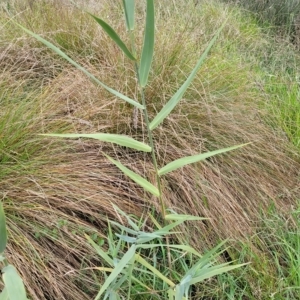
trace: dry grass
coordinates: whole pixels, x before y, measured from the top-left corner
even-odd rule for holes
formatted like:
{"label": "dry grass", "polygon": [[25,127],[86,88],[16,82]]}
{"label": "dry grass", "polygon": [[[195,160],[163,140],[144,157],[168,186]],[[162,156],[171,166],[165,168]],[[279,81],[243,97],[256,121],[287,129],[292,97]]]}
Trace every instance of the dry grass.
{"label": "dry grass", "polygon": [[[101,274],[88,268],[96,266],[99,262],[84,238],[84,234],[96,233],[103,238],[106,232],[106,217],[115,218],[111,203],[115,203],[123,210],[139,216],[152,207],[159,207],[150,196],[126,178],[102,156],[103,151],[115,157],[135,171],[154,181],[150,157],[128,150],[85,140],[59,141],[38,137],[36,133],[55,132],[114,132],[130,134],[141,140],[145,139],[143,123],[139,117],[137,128],[133,126],[132,109],[94,85],[80,73],[23,34],[2,23],[5,37],[1,43],[0,68],[1,87],[0,102],[3,108],[0,116],[1,134],[5,141],[0,148],[1,166],[0,176],[1,196],[7,214],[10,237],[9,251],[10,259],[21,273],[32,299],[90,299],[97,288],[97,280],[101,281]],[[220,157],[213,158],[204,163],[186,167],[165,177],[164,186],[166,206],[177,211],[212,218],[209,222],[199,223],[193,228],[188,228],[188,234],[194,246],[202,250],[227,237],[238,239],[250,236],[260,211],[265,209],[272,203],[282,211],[288,211],[300,197],[299,182],[299,160],[285,137],[266,125],[261,105],[263,98],[253,87],[251,67],[239,61],[236,53],[224,55],[218,46],[178,108],[155,133],[160,166],[182,156],[252,141],[252,145]],[[41,32],[57,43],[64,42],[64,48],[106,83],[134,98],[137,94],[132,67],[92,22],[69,5],[57,11],[58,6],[45,5],[34,11],[28,10],[18,17],[20,22],[27,20],[35,32]],[[187,28],[187,15],[178,21],[173,15],[175,11],[167,6],[161,12],[157,26],[156,58],[147,94],[153,114],[167,101],[191,68],[204,44],[219,25],[205,22],[211,12],[222,22],[226,16],[226,11],[207,4],[202,14],[193,15],[195,27]],[[253,45],[233,18],[229,22],[220,44],[225,45],[231,37],[233,45],[238,37],[244,44]],[[121,33],[124,27],[118,9],[111,13],[110,20]],[[88,25],[83,32],[74,27],[76,22]],[[57,32],[63,33],[67,40],[57,40]],[[200,31],[196,24],[207,24]],[[83,52],[87,45],[90,52]],[[45,18],[40,19],[39,14],[43,14]]]}

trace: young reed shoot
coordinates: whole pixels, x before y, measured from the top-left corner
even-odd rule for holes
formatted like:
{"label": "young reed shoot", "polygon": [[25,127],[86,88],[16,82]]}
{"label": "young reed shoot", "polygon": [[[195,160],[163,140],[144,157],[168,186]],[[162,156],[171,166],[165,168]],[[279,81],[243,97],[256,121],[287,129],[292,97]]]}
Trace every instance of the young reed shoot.
{"label": "young reed shoot", "polygon": [[[160,202],[160,213],[164,224],[152,232],[143,231],[136,222],[124,212],[115,207],[117,212],[126,218],[132,229],[114,221],[109,222],[110,233],[107,239],[111,249],[107,253],[88,237],[89,242],[101,258],[108,264],[109,268],[98,267],[99,269],[110,273],[101,287],[95,299],[99,299],[103,294],[105,299],[121,299],[119,292],[122,288],[127,289],[127,299],[130,299],[132,287],[130,282],[139,280],[133,274],[142,267],[144,271],[151,272],[168,286],[168,298],[176,300],[188,299],[191,286],[208,278],[242,266],[225,264],[215,265],[216,258],[225,250],[220,250],[224,242],[202,256],[194,249],[187,245],[173,245],[169,243],[168,235],[175,234],[170,230],[188,220],[203,220],[203,218],[176,214],[167,214],[162,195],[164,193],[161,182],[161,176],[192,163],[198,162],[212,156],[230,151],[244,146],[244,144],[177,159],[159,168],[153,135],[154,130],[163,123],[180,101],[201,67],[223,28],[225,23],[216,32],[190,74],[177,91],[151,121],[147,107],[150,103],[146,100],[144,90],[148,83],[154,52],[155,30],[155,13],[154,0],[146,0],[146,15],[143,45],[141,55],[136,55],[136,47],[133,33],[135,21],[135,0],[123,0],[123,6],[125,18],[125,22],[132,44],[130,49],[111,26],[95,15],[88,13],[101,27],[127,58],[134,62],[135,69],[140,101],[134,100],[108,86],[98,79],[85,68],[76,62],[56,46],[29,30],[18,24],[19,27],[55,52],[85,74],[96,83],[114,95],[137,108],[142,110],[149,144],[138,141],[130,137],[116,134],[99,133],[89,134],[60,134],[50,133],[43,136],[67,138],[89,138],[112,143],[139,151],[147,152],[151,154],[156,181],[153,185],[147,178],[139,175],[105,153],[102,154],[127,176],[146,191],[151,193]],[[179,251],[183,258],[187,253],[198,257],[197,263],[182,276],[180,282],[176,283],[168,278],[141,256],[140,251],[155,248],[165,248],[168,254],[169,268],[172,268],[172,251]],[[117,233],[118,243],[118,249],[122,246],[128,250],[122,256],[115,248],[112,252],[114,241],[111,232],[111,225],[121,230],[121,233]],[[159,243],[165,239],[167,244]]]}

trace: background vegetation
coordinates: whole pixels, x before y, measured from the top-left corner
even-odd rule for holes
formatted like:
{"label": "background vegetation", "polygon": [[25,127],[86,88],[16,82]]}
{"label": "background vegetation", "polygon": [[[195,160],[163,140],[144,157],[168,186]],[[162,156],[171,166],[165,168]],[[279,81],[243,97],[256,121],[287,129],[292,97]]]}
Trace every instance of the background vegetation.
{"label": "background vegetation", "polygon": [[[299,250],[300,148],[299,53],[286,34],[279,36],[263,24],[260,18],[235,5],[213,1],[163,1],[157,1],[157,18],[155,60],[146,94],[154,106],[149,108],[154,115],[181,84],[220,25],[228,18],[225,28],[207,61],[174,113],[155,134],[160,162],[168,162],[183,156],[247,142],[254,143],[241,150],[194,165],[173,173],[164,180],[166,206],[180,213],[187,213],[211,218],[207,222],[191,223],[182,229],[182,235],[199,251],[206,251],[223,239],[230,238],[229,246],[222,259],[226,261],[252,262],[247,267],[216,278],[196,287],[193,292],[194,299],[299,299],[300,265]],[[7,218],[10,260],[17,267],[23,278],[31,299],[92,299],[103,280],[103,273],[94,268],[103,265],[83,235],[89,234],[96,243],[106,248],[107,218],[120,220],[110,203],[137,217],[159,208],[149,195],[128,180],[101,155],[102,150],[126,163],[136,172],[149,177],[151,164],[143,153],[137,161],[137,154],[127,150],[85,140],[65,141],[41,138],[37,133],[88,132],[104,131],[112,133],[129,134],[141,140],[144,136],[144,125],[140,116],[133,118],[133,108],[117,100],[35,40],[26,35],[10,21],[11,16],[21,24],[51,41],[109,85],[132,98],[136,94],[134,71],[129,63],[90,17],[67,2],[55,1],[2,1],[0,15],[0,136],[0,192]],[[100,5],[90,1],[79,4],[108,22],[121,34],[125,32],[122,11],[120,2],[102,1]],[[138,25],[140,29],[137,41],[141,46],[144,8],[142,1],[138,1]],[[166,275],[170,271],[159,258],[162,253],[157,253],[157,264]],[[150,295],[137,296],[146,299],[159,299],[158,292],[154,289]],[[276,17],[284,19],[281,12],[277,10]]]}

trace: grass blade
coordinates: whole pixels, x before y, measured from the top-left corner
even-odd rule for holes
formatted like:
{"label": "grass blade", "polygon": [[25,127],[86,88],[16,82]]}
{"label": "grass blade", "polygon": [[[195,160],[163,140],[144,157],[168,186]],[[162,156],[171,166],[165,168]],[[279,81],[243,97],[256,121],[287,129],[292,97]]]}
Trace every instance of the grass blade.
{"label": "grass blade", "polygon": [[153,57],[154,49],[154,37],[155,25],[154,14],[155,16],[154,9],[154,0],[147,0],[146,26],[145,27],[144,41],[139,71],[140,86],[145,87],[147,83],[150,69]]}
{"label": "grass blade", "polygon": [[138,108],[143,109],[144,109],[144,106],[134,100],[133,100],[128,97],[109,87],[96,78],[96,77],[89,72],[83,67],[77,63],[73,60],[57,47],[48,41],[44,39],[40,36],[36,34],[24,27],[17,23],[15,24],[18,26],[27,33],[42,43],[55,52],[74,66],[85,74],[95,82],[114,95]]}
{"label": "grass blade", "polygon": [[114,264],[113,261],[107,254],[107,253],[102,250],[101,247],[98,246],[89,236],[85,235],[86,238],[91,245],[95,250],[99,256],[103,259],[111,266],[115,265]]}
{"label": "grass blade", "polygon": [[191,83],[197,73],[197,72],[202,65],[209,52],[211,48],[215,42],[220,32],[223,28],[225,24],[223,24],[219,29],[213,38],[210,42],[203,54],[202,54],[195,67],[192,71],[191,73],[183,84],[179,89],[171,98],[165,105],[152,121],[150,124],[150,130],[154,130],[171,112],[175,107],[177,104],[181,99],[183,95]]}
{"label": "grass blade", "polygon": [[185,245],[175,245],[169,244],[171,245],[161,244],[139,244],[138,243],[137,248],[148,249],[150,249],[158,247],[168,247],[171,249],[178,249],[191,254],[194,254],[195,256],[202,257],[202,255],[197,251],[193,248],[189,246]]}
{"label": "grass blade", "polygon": [[151,152],[151,147],[148,145],[138,141],[130,137],[123,135],[114,134],[102,133],[97,133],[93,134],[41,134],[39,135],[55,137],[70,138],[88,138],[95,139],[106,142],[110,142],[116,144],[130,148],[145,152]]}
{"label": "grass blade", "polygon": [[129,177],[135,182],[137,183],[146,190],[150,192],[154,195],[158,197],[159,196],[159,192],[157,188],[145,179],[141,177],[141,176],[130,170],[119,162],[116,161],[110,157],[108,155],[104,154],[107,158],[119,168],[123,173]]}
{"label": "grass blade", "polygon": [[206,220],[209,218],[198,217],[190,215],[178,214],[168,214],[170,215],[166,215],[165,218],[167,220],[173,220],[178,221],[176,220],[191,221],[195,221]]}
{"label": "grass blade", "polygon": [[130,225],[135,231],[139,231],[139,225],[138,227],[127,214],[115,205],[113,204],[112,203],[113,208],[117,211],[116,212],[124,216],[127,220]]}
{"label": "grass blade", "polygon": [[155,275],[159,278],[163,280],[165,282],[171,287],[175,287],[175,285],[171,280],[166,277],[154,267],[151,265],[144,259],[138,254],[136,254],[135,257],[137,262],[138,262],[147,268]]}
{"label": "grass blade", "polygon": [[0,300],[9,300],[7,290],[4,286],[4,288],[0,294]]}
{"label": "grass blade", "polygon": [[103,285],[97,295],[95,299],[96,300],[100,299],[101,296],[109,286],[123,270],[131,259],[133,258],[135,254],[136,246],[134,245],[132,245],[122,258],[118,263],[116,267],[113,271],[105,281]]}
{"label": "grass blade", "polygon": [[[190,285],[195,284],[204,280],[212,277],[223,273],[228,272],[234,269],[247,265],[249,263],[244,263],[246,264],[239,264],[231,266],[224,266],[219,268],[215,268],[213,267],[206,270],[205,274],[198,276],[194,278],[190,281]],[[216,267],[218,267],[217,265]]]}
{"label": "grass blade", "polygon": [[125,13],[126,23],[127,29],[132,31],[133,29],[134,31],[134,21],[135,5],[135,1],[133,0],[123,0],[123,5]]}
{"label": "grass blade", "polygon": [[119,36],[110,25],[109,25],[104,21],[101,19],[90,13],[88,13],[103,29],[118,46],[124,53],[128,58],[134,61],[137,59],[131,54],[131,53]]}
{"label": "grass blade", "polygon": [[5,215],[2,202],[0,202],[0,253],[4,252],[4,251],[6,247],[7,241],[7,237],[6,222]]}
{"label": "grass blade", "polygon": [[243,145],[239,145],[227,148],[221,149],[192,156],[190,156],[178,159],[166,165],[157,172],[160,176],[165,174],[182,167],[188,164],[194,163],[219,154],[227,152],[244,146],[248,144],[241,144]]}
{"label": "grass blade", "polygon": [[7,290],[8,296],[10,300],[27,300],[25,288],[22,280],[14,266],[10,265],[8,265],[2,269],[3,276],[3,280],[5,284],[5,286]]}

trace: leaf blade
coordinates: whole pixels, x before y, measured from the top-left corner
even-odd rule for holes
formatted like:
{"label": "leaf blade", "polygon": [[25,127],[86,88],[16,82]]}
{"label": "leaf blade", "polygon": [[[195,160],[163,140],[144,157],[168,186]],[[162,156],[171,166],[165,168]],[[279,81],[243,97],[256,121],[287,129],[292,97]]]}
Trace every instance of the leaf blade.
{"label": "leaf blade", "polygon": [[83,67],[77,63],[68,56],[61,50],[57,47],[43,38],[17,23],[15,24],[18,26],[27,33],[45,45],[70,63],[85,74],[86,75],[95,82],[114,95],[123,100],[133,105],[138,108],[143,109],[144,109],[144,106],[132,99],[109,87],[103,83],[99,80],[92,74]]}
{"label": "leaf blade", "polygon": [[[204,280],[212,277],[223,273],[228,272],[234,269],[239,268],[248,264],[249,263],[245,263],[243,264],[239,264],[231,266],[223,266],[219,268],[213,268],[215,267],[209,268],[207,269],[207,273],[206,271],[203,275],[198,276],[194,278],[190,281],[190,285],[195,284]],[[217,265],[216,267],[218,267]]]}
{"label": "leaf blade", "polygon": [[203,153],[196,155],[184,157],[176,160],[166,165],[158,171],[159,176],[160,176],[175,170],[189,164],[197,162],[213,156],[227,152],[232,150],[237,149],[246,145],[249,144],[248,142],[247,144],[243,144],[231,147],[221,149],[209,152]]}
{"label": "leaf blade", "polygon": [[134,256],[135,254],[136,246],[134,245],[132,245],[119,262],[115,268],[109,276],[105,281],[103,285],[97,295],[95,299],[96,300],[100,299],[100,298],[103,293],[109,286],[111,282],[116,279],[117,276],[121,273],[128,263]]}
{"label": "leaf blade", "polygon": [[223,28],[225,24],[225,22],[218,30],[217,32],[201,56],[196,65],[184,83],[165,105],[161,110],[155,117],[150,124],[150,130],[153,130],[168,116],[178,103],[196,75],[198,70],[202,65],[209,52],[216,40],[219,34]]}
{"label": "leaf blade", "polygon": [[2,202],[0,202],[0,253],[3,253],[6,247],[7,243],[7,236],[6,223],[6,219],[4,211]]}
{"label": "leaf blade", "polygon": [[190,221],[194,221],[207,220],[208,218],[199,217],[190,215],[180,214],[169,214],[165,216],[165,219],[168,220],[178,221],[179,220]]}
{"label": "leaf blade", "polygon": [[111,26],[101,19],[90,13],[88,13],[102,28],[117,45],[130,60],[136,61],[136,59],[119,36]]}
{"label": "leaf blade", "polygon": [[201,258],[202,256],[200,253],[193,248],[189,246],[185,245],[175,245],[169,244],[171,245],[163,244],[139,244],[138,243],[137,248],[148,249],[150,249],[158,247],[168,247],[171,249],[178,249],[188,253],[193,254]]}
{"label": "leaf blade", "polygon": [[0,300],[9,300],[7,290],[4,286],[4,288],[0,294]]}
{"label": "leaf blade", "polygon": [[147,5],[146,22],[144,40],[143,48],[142,52],[140,65],[139,72],[139,80],[141,87],[145,87],[147,83],[151,65],[153,57],[154,49],[155,21],[154,4],[154,0],[147,0]]}
{"label": "leaf blade", "polygon": [[126,23],[127,29],[131,31],[134,30],[134,21],[135,5],[135,1],[133,0],[123,0],[123,5],[125,13]]}
{"label": "leaf blade", "polygon": [[7,290],[8,296],[10,300],[27,300],[26,292],[24,286],[23,281],[14,266],[10,265],[7,266],[6,266],[2,269],[3,275],[3,280],[5,284],[5,286]]}
{"label": "leaf blade", "polygon": [[175,287],[175,284],[169,279],[161,273],[161,272],[151,265],[144,259],[138,254],[135,254],[135,260],[140,263],[147,268],[154,274],[165,282],[171,287]]}
{"label": "leaf blade", "polygon": [[130,170],[119,162],[116,161],[109,156],[105,154],[104,154],[110,161],[118,167],[121,171],[135,182],[137,183],[146,190],[158,197],[160,196],[158,189],[148,181],[136,173]]}
{"label": "leaf blade", "polygon": [[39,135],[46,136],[56,137],[69,138],[87,138],[96,139],[101,141],[108,142],[116,144],[137,150],[145,152],[151,152],[151,147],[148,145],[144,143],[138,141],[128,136],[115,134],[101,133],[96,133],[94,134],[41,134]]}
{"label": "leaf blade", "polygon": [[111,266],[115,265],[113,264],[113,260],[109,257],[107,253],[102,250],[101,247],[96,244],[89,236],[85,234],[85,237],[97,253],[100,257],[101,257]]}

